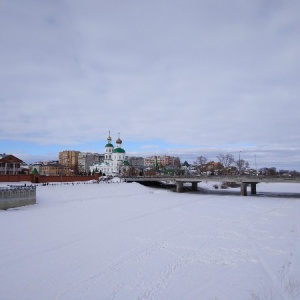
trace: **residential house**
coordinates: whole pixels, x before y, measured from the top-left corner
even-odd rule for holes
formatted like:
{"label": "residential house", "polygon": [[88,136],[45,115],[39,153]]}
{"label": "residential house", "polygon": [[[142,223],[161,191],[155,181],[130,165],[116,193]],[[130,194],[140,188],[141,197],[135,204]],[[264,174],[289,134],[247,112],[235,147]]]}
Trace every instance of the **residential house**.
{"label": "residential house", "polygon": [[21,167],[23,163],[24,162],[20,159],[10,154],[9,155],[3,154],[1,154],[0,157],[0,174],[8,174],[13,175],[17,174],[21,171]]}

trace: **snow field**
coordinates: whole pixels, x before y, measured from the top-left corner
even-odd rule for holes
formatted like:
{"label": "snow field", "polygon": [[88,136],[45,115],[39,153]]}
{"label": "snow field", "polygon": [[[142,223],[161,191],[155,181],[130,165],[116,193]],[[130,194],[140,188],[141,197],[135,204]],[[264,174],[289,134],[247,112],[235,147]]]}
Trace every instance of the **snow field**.
{"label": "snow field", "polygon": [[[103,184],[53,185],[37,187],[37,204],[0,212],[0,224],[2,229],[0,235],[0,281],[1,299],[300,299],[300,248],[299,225],[300,199],[275,197],[223,195],[191,193],[176,194],[170,191],[150,188],[134,183],[101,183]],[[284,192],[300,193],[300,184],[262,184],[258,185],[258,192]],[[200,183],[201,187],[210,189],[212,184]]]}

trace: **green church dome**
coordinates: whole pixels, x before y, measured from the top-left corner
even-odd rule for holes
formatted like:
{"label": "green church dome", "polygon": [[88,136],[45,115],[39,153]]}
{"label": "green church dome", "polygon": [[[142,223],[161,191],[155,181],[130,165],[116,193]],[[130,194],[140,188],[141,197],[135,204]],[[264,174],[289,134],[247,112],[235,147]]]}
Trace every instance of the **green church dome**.
{"label": "green church dome", "polygon": [[108,145],[107,143],[105,147],[109,147],[113,148],[114,146],[110,143],[108,143]]}
{"label": "green church dome", "polygon": [[121,148],[115,148],[113,151],[113,153],[125,153],[125,150]]}

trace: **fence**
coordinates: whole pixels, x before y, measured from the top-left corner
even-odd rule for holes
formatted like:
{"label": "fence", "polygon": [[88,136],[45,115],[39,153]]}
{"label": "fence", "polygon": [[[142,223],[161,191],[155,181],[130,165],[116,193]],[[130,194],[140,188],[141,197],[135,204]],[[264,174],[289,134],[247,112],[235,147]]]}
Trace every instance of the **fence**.
{"label": "fence", "polygon": [[0,209],[3,210],[27,205],[31,205],[36,204],[36,187],[34,186],[10,186],[6,188],[0,188]]}
{"label": "fence", "polygon": [[0,182],[27,182],[37,183],[58,182],[66,182],[85,181],[94,180],[94,179],[98,180],[99,179],[99,175],[97,172],[96,174],[89,176],[54,176],[36,175],[32,174],[24,175],[26,174],[10,175],[0,175]]}

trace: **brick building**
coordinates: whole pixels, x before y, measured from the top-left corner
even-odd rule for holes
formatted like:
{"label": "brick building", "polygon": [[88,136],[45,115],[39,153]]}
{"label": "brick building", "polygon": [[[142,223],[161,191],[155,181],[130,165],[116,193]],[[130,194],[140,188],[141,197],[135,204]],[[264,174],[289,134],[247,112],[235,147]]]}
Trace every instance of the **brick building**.
{"label": "brick building", "polygon": [[69,167],[58,163],[47,163],[49,164],[41,165],[39,168],[39,173],[40,175],[51,176],[69,176],[74,175],[74,174],[73,170]]}

